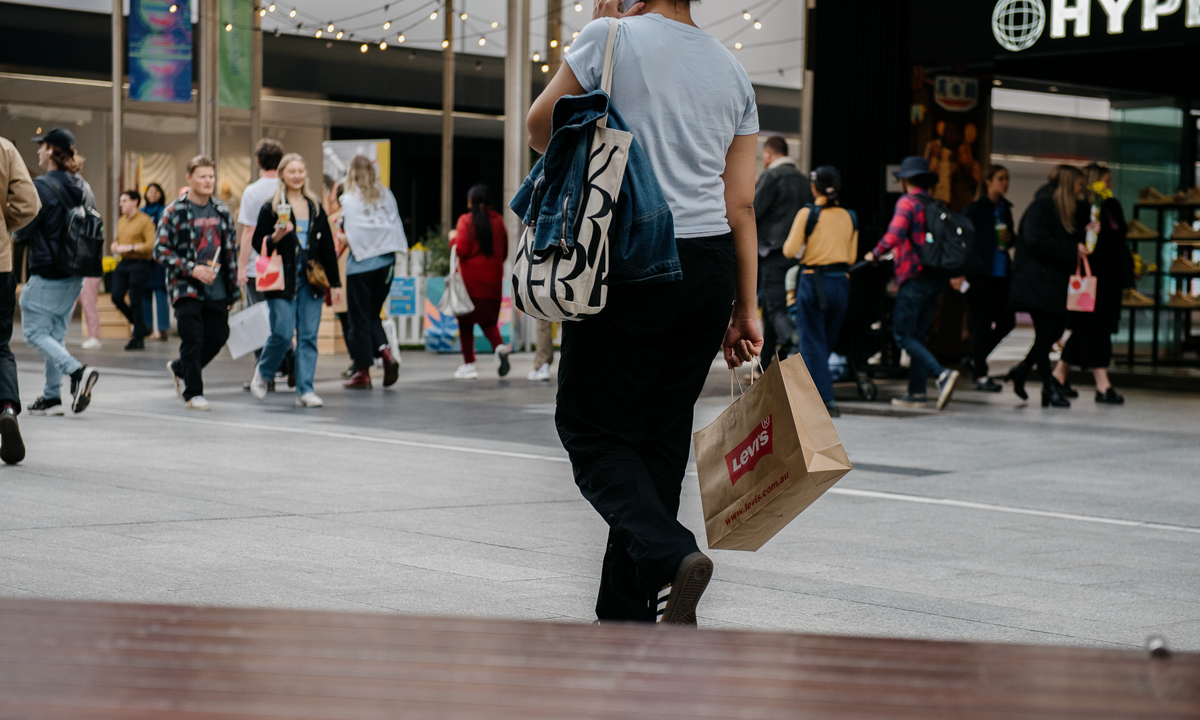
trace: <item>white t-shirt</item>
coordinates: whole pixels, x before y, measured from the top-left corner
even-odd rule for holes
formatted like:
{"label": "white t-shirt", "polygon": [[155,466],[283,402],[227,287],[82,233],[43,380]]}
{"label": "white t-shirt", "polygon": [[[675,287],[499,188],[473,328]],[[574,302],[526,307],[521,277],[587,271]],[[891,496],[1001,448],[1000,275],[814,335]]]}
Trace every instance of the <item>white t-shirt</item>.
{"label": "white t-shirt", "polygon": [[[278,187],[278,178],[261,177],[246,187],[243,193],[238,215],[236,222],[252,228],[256,226],[261,208],[270,201]],[[247,270],[247,277],[256,277],[256,262],[259,256],[252,248]]]}
{"label": "white t-shirt", "polygon": [[[716,38],[698,28],[669,20],[656,13],[620,20],[614,51],[614,68],[611,97],[615,108],[647,154],[673,215],[676,237],[702,237],[728,233],[722,178],[726,155],[735,135],[753,135],[759,131],[758,116],[752,84],[739,62]],[[586,24],[564,57],[585,91],[593,91],[600,86],[609,20],[601,19]]]}

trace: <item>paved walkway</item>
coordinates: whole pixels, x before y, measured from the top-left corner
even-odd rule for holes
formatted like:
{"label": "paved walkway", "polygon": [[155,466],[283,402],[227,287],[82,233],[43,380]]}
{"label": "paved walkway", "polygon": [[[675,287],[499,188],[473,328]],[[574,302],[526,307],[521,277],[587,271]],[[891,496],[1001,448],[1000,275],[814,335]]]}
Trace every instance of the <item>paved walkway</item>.
{"label": "paved walkway", "polygon": [[[258,403],[240,388],[251,362],[220,357],[207,374],[211,414],[185,412],[162,368],[177,343],[157,344],[137,355],[112,342],[82,358],[103,369],[91,410],[74,417],[21,417],[30,457],[20,466],[0,469],[0,595],[349,610],[590,621],[606,527],[576,491],[552,424],[554,388],[524,380],[530,356],[516,356],[512,376],[499,381],[484,358],[479,382],[452,381],[458,358],[407,351],[400,383],[390,391],[344,392],[336,378],[347,358],[321,358],[317,387],[328,407],[298,410],[287,392]],[[1068,412],[1022,404],[1013,396],[961,392],[947,413],[912,417],[844,416],[836,424],[856,469],[759,553],[713,552],[717,572],[699,612],[701,626],[972,640],[1139,647],[1149,634],[1162,634],[1175,649],[1200,650],[1200,490],[1200,396],[1130,390],[1125,408],[1096,407],[1087,394]],[[697,410],[697,426],[710,422],[728,402],[728,374],[717,367]],[[39,394],[41,360],[18,340],[14,343],[26,402]],[[687,480],[680,518],[703,537],[696,480]]]}

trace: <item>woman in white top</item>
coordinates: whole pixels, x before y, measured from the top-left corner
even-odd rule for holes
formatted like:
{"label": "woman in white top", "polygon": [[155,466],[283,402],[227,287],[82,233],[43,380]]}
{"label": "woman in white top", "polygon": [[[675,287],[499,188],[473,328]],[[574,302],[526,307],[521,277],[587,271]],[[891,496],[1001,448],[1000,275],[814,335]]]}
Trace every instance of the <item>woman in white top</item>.
{"label": "woman in white top", "polygon": [[[712,562],[698,550],[694,535],[677,520],[681,487],[689,456],[693,410],[718,346],[732,368],[760,353],[763,339],[755,315],[757,260],[753,198],[758,121],[752,86],[743,68],[720,42],[694,25],[688,0],[647,0],[620,18],[614,53],[612,104],[646,153],[672,213],[683,279],[611,285],[605,311],[584,321],[564,324],[556,421],[559,436],[571,458],[576,484],[610,527],[596,610],[599,619],[696,624],[696,603],[711,576]],[[597,0],[594,18],[573,42],[563,66],[531,108],[528,119],[532,148],[544,153],[551,135],[551,111],[560,96],[584,94],[599,88],[609,23],[619,21],[619,0]]]}
{"label": "woman in white top", "polygon": [[352,159],[345,182],[345,192],[340,196],[342,228],[351,252],[346,263],[347,291],[350,335],[345,340],[354,362],[353,373],[343,384],[350,389],[372,389],[370,370],[377,355],[383,360],[384,386],[388,387],[397,382],[400,364],[389,348],[380,317],[390,289],[396,252],[407,252],[407,243],[394,198],[390,190],[377,181],[373,162],[361,154]]}

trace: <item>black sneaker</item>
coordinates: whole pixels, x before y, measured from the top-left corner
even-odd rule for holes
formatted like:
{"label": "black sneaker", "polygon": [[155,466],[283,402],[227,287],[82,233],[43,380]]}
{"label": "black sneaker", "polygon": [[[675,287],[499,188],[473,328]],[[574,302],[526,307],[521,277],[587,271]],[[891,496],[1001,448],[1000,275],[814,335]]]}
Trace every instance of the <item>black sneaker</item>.
{"label": "black sneaker", "polygon": [[997,393],[1002,391],[1003,387],[990,378],[988,378],[983,381],[976,381],[974,387],[976,391],[985,392]]}
{"label": "black sneaker", "polygon": [[143,350],[145,347],[143,337],[133,337],[124,347],[125,351],[136,350]]}
{"label": "black sneaker", "polygon": [[25,450],[17,419],[16,408],[8,402],[0,413],[0,460],[7,464],[17,464],[25,458]]}
{"label": "black sneaker", "polygon": [[706,555],[697,551],[686,556],[680,564],[665,599],[665,604],[659,617],[659,622],[664,624],[697,626],[696,607],[712,576],[713,563]]}
{"label": "black sneaker", "polygon": [[61,416],[65,414],[65,409],[60,398],[52,398],[48,399],[43,396],[39,396],[33,403],[26,407],[31,415],[42,416]]}
{"label": "black sneaker", "polygon": [[84,366],[71,375],[71,387],[72,403],[71,408],[74,413],[82,413],[90,403],[92,389],[98,378],[99,373],[96,369]]}

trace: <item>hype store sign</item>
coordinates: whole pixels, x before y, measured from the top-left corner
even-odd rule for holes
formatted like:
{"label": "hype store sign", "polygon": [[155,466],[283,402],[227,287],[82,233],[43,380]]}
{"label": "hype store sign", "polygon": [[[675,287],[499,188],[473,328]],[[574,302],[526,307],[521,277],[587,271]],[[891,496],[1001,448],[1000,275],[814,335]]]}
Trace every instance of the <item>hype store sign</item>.
{"label": "hype store sign", "polygon": [[[1039,50],[1054,50],[1060,42],[1069,44],[1069,38],[1107,37],[1142,42],[1159,42],[1168,40],[1162,32],[1177,38],[1180,28],[1192,31],[1200,38],[1200,0],[998,0],[994,7],[991,20],[993,37],[1001,47],[1012,53],[1022,52],[1039,45]],[[1038,45],[1044,36],[1048,36],[1048,42]]]}

